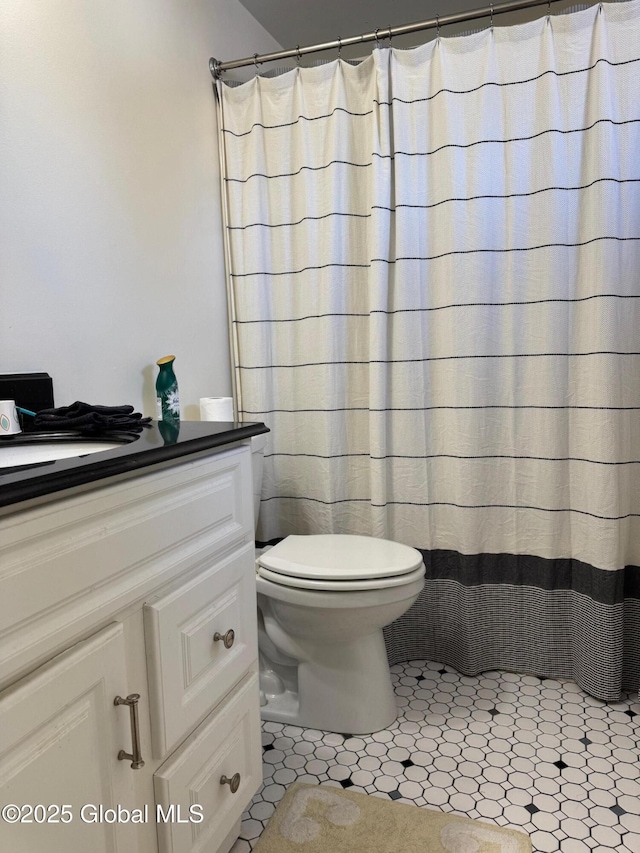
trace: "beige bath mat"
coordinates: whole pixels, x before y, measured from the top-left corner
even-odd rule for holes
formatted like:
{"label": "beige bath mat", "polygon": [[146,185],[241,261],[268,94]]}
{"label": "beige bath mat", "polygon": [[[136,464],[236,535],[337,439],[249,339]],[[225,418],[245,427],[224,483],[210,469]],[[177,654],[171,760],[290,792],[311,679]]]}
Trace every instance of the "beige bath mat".
{"label": "beige bath mat", "polygon": [[288,789],[254,848],[254,853],[532,853],[528,836],[516,831],[496,827],[486,823],[408,804],[397,803],[377,797],[337,788],[296,783]]}

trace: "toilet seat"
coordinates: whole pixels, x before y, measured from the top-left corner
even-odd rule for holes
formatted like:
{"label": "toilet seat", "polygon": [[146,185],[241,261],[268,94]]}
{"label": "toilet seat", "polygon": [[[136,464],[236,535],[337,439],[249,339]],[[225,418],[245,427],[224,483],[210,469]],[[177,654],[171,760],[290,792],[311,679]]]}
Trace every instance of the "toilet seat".
{"label": "toilet seat", "polygon": [[423,577],[424,571],[421,554],[414,548],[384,539],[344,534],[326,534],[324,535],[290,536],[261,555],[257,562],[257,574],[265,579],[283,585],[301,589],[339,591],[379,589],[405,585]]}
{"label": "toilet seat", "polygon": [[424,566],[420,565],[418,569],[406,574],[396,576],[356,581],[322,580],[293,577],[268,570],[263,567],[258,566],[258,575],[267,580],[282,585],[302,589],[324,591],[342,591],[340,592],[385,589],[405,585],[424,578]]}

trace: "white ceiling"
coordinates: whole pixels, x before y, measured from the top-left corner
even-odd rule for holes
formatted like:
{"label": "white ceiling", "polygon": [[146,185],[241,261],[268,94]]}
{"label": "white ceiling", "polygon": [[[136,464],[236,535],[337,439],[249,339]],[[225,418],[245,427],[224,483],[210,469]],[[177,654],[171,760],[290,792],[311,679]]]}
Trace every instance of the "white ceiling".
{"label": "white ceiling", "polygon": [[239,0],[284,48],[335,40],[339,37],[348,37],[390,26],[395,26],[423,20],[440,15],[473,9],[485,5],[484,0],[408,0],[396,0],[392,3],[387,0]]}
{"label": "white ceiling", "polygon": [[[392,27],[488,6],[491,0],[369,0],[239,0],[243,5],[285,49],[331,41],[374,31],[378,28]],[[543,6],[515,13],[507,13],[496,17],[495,26],[513,24],[543,16],[547,11]],[[453,25],[442,29],[442,36],[455,34],[468,29],[478,29],[489,24],[487,19],[479,19],[466,24]],[[427,31],[394,40],[394,46],[405,47],[422,43],[433,37],[434,33]],[[368,45],[343,50],[343,57],[361,56],[370,49]],[[578,0],[552,0],[551,11],[555,14]],[[223,61],[240,57],[217,57]],[[330,55],[325,53],[323,59]]]}

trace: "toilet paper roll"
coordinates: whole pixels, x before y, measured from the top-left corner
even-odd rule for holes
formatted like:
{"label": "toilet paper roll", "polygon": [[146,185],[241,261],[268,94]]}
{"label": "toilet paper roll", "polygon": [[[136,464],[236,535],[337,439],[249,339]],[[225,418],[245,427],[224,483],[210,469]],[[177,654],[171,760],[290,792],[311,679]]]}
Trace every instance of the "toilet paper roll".
{"label": "toilet paper roll", "polygon": [[204,397],[200,399],[200,417],[202,421],[234,422],[233,407],[233,401],[232,397]]}

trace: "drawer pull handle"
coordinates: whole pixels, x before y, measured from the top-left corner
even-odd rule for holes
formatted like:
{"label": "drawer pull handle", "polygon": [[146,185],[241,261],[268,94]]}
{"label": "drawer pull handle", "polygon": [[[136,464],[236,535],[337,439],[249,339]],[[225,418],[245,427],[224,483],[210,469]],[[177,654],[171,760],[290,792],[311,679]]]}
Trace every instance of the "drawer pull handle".
{"label": "drawer pull handle", "polygon": [[228,784],[230,787],[231,793],[236,793],[240,785],[241,777],[239,773],[235,773],[230,779],[224,775],[220,777],[220,785]]}
{"label": "drawer pull handle", "polygon": [[128,753],[121,749],[118,754],[118,760],[131,760],[131,769],[137,770],[143,768],[145,763],[142,759],[140,744],[140,736],[138,718],[138,702],[140,698],[140,694],[131,694],[125,698],[117,696],[114,701],[114,705],[125,705],[129,706],[132,737],[132,753]]}
{"label": "drawer pull handle", "polygon": [[223,641],[224,647],[229,650],[233,645],[235,638],[235,633],[233,629],[229,629],[225,634],[221,634],[218,632],[215,633],[213,637],[214,642]]}

